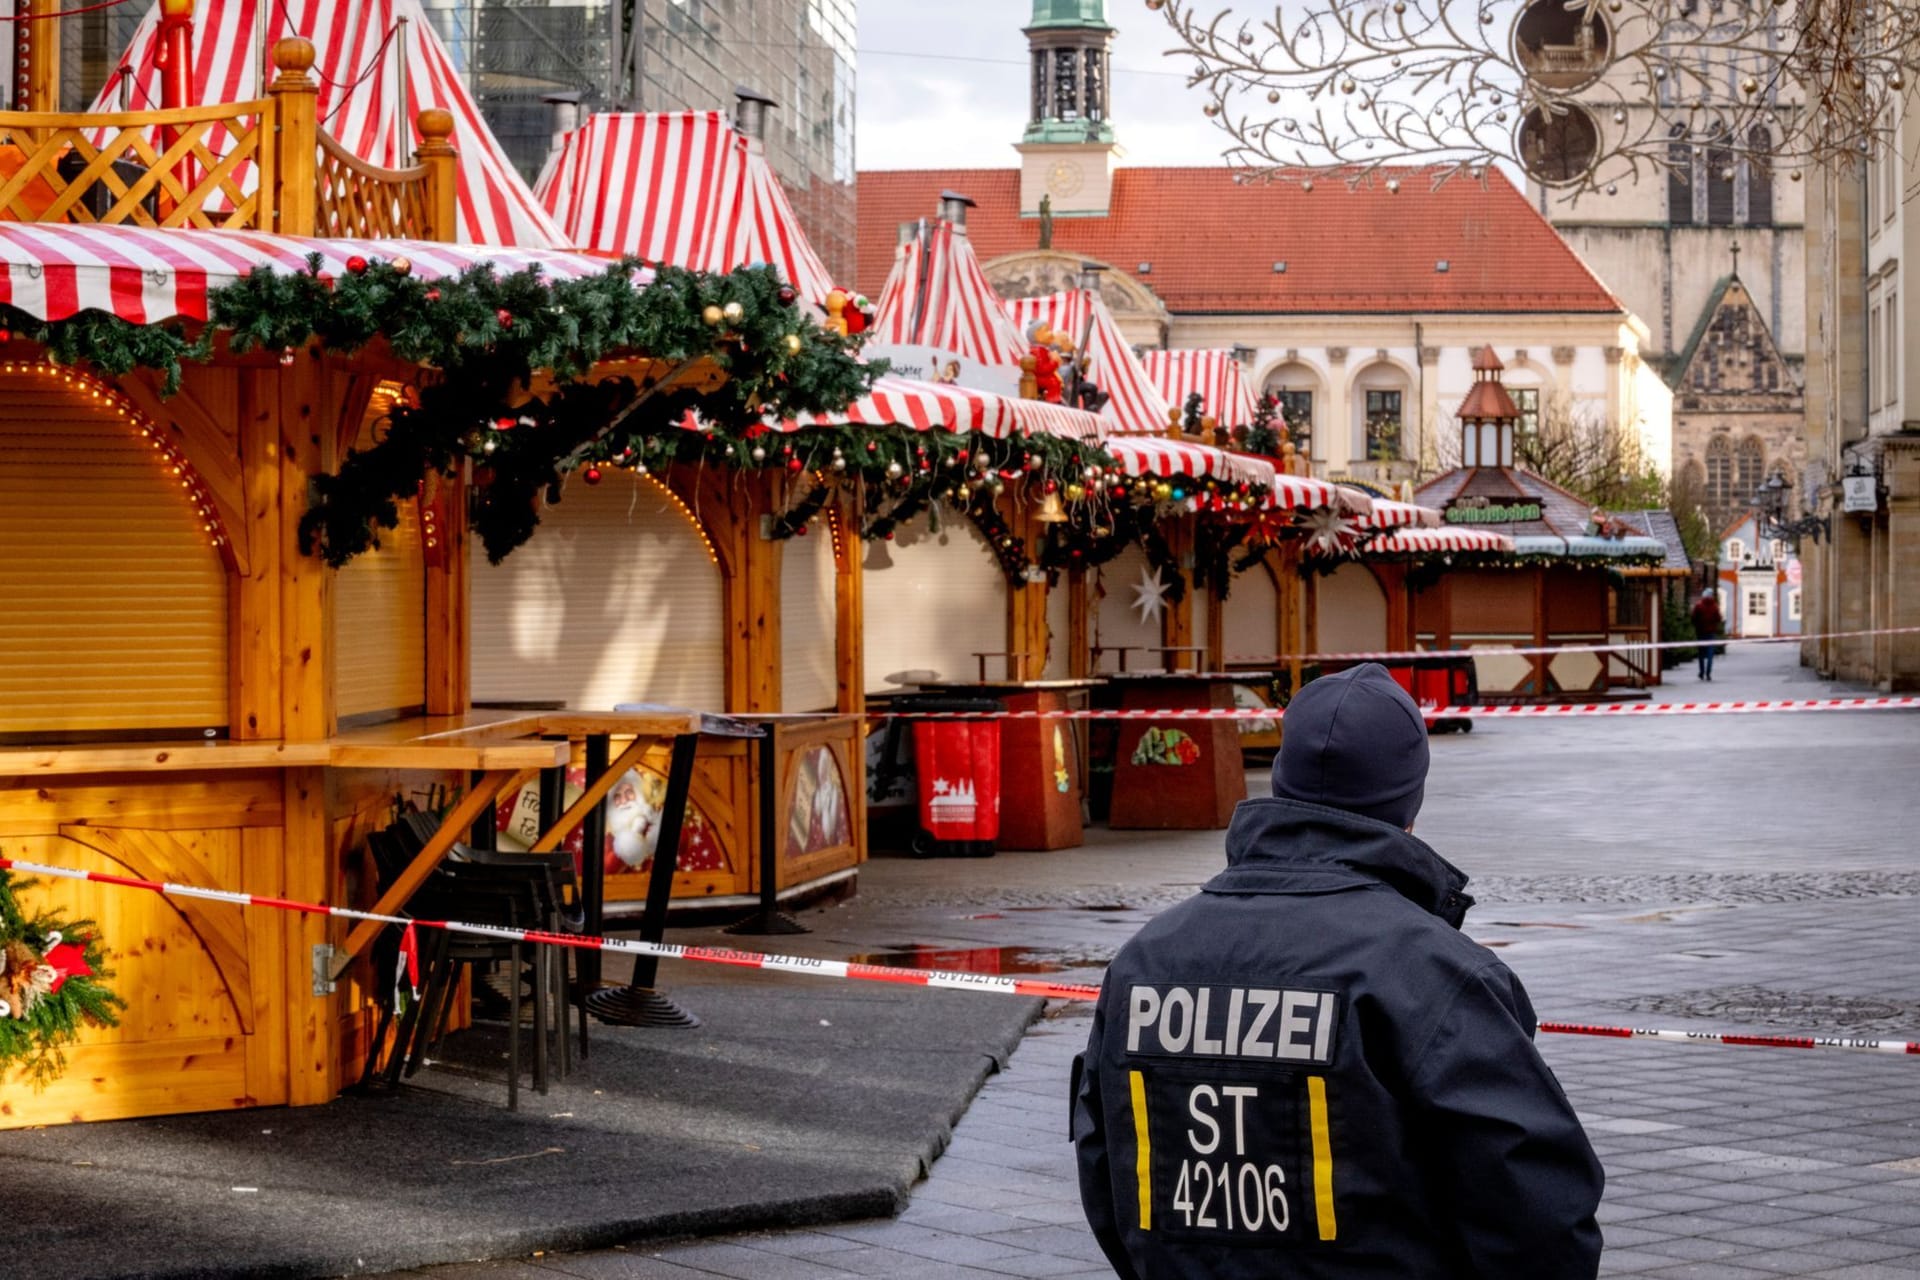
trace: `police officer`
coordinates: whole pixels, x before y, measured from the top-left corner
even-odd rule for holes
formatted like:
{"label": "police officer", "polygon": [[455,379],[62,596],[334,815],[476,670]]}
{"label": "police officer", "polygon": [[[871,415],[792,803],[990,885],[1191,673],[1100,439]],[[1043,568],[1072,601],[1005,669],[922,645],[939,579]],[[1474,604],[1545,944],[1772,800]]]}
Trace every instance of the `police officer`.
{"label": "police officer", "polygon": [[1368,664],[1309,683],[1287,708],[1272,797],[1240,804],[1227,837],[1228,867],[1191,899],[1157,917],[1124,947],[1108,969],[1086,1052],[1075,1063],[1073,1124],[1084,1209],[1119,1276],[1163,1280],[1197,1277],[1593,1278],[1599,1265],[1602,1170],[1559,1084],[1534,1047],[1535,1016],[1520,982],[1498,958],[1457,931],[1469,905],[1465,876],[1409,832],[1422,801],[1429,758],[1426,727],[1414,702],[1379,665]]}

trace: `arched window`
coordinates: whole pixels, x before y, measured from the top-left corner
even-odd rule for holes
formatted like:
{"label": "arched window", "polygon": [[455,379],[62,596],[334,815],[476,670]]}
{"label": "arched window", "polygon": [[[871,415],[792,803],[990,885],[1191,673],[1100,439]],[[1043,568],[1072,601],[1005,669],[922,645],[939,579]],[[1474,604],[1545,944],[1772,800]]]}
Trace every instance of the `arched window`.
{"label": "arched window", "polygon": [[1735,460],[1733,484],[1732,504],[1744,508],[1752,503],[1765,477],[1765,459],[1763,447],[1758,438],[1749,436],[1742,442]]}
{"label": "arched window", "polygon": [[1730,226],[1735,222],[1735,164],[1733,151],[1725,145],[1708,147],[1705,154],[1707,189],[1707,224],[1715,226]]}
{"label": "arched window", "polygon": [[1733,455],[1730,443],[1724,436],[1717,436],[1709,442],[1706,452],[1706,485],[1707,505],[1715,513],[1716,524],[1729,516],[1733,507],[1732,495],[1734,490]]}
{"label": "arched window", "polygon": [[1770,157],[1772,142],[1770,130],[1765,125],[1756,125],[1749,131],[1748,139],[1747,184],[1748,188],[1747,221],[1749,225],[1762,226],[1771,225],[1773,221],[1773,176]]}
{"label": "arched window", "polygon": [[1670,224],[1689,225],[1695,221],[1693,183],[1693,159],[1691,146],[1685,141],[1686,127],[1677,123],[1670,130],[1671,141],[1668,148],[1668,210]]}

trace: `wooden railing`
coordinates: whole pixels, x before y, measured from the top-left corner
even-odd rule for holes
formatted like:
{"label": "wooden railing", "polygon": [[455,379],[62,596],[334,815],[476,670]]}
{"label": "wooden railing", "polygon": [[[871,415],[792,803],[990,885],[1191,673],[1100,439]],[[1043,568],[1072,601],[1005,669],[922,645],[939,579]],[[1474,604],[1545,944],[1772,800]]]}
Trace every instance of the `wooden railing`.
{"label": "wooden railing", "polygon": [[449,142],[454,119],[441,109],[420,112],[419,165],[396,171],[356,158],[318,126],[313,45],[300,38],[287,38],[273,47],[275,76],[266,99],[214,106],[116,113],[0,112],[0,221],[121,224],[158,228],[239,229],[335,237],[452,240],[456,237],[457,154]]}
{"label": "wooden railing", "polygon": [[0,113],[0,219],[28,222],[84,222],[166,227],[269,229],[262,193],[274,190],[277,103],[269,99],[210,107],[126,113]]}

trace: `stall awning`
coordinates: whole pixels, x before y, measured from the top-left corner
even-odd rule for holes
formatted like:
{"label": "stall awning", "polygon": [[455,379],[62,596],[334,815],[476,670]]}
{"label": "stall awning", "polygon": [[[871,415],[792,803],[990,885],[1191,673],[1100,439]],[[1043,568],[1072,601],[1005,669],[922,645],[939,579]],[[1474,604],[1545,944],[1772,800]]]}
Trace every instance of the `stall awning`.
{"label": "stall awning", "polygon": [[1665,558],[1667,546],[1658,539],[1640,536],[1613,538],[1577,535],[1566,537],[1548,534],[1526,534],[1512,538],[1515,553],[1521,555],[1549,555],[1601,559],[1641,559],[1650,557]]}
{"label": "stall awning", "polygon": [[1405,527],[1372,539],[1362,550],[1370,555],[1444,553],[1449,552],[1481,552],[1510,553],[1515,550],[1515,540],[1486,529],[1447,527]]}
{"label": "stall awning", "polygon": [[804,300],[818,306],[835,283],[805,235],[783,189],[758,147],[736,130],[722,112],[601,113],[566,135],[536,183],[536,195],[560,226],[567,243],[598,252],[624,254],[691,269],[723,273],[749,263],[771,263]]}
{"label": "stall awning", "polygon": [[1437,509],[1381,498],[1371,498],[1369,511],[1354,522],[1357,528],[1367,530],[1387,530],[1411,527],[1438,528],[1443,524],[1443,513]]}
{"label": "stall awning", "polygon": [[[405,168],[413,164],[417,141],[413,122],[423,108],[447,109],[456,120],[452,141],[459,154],[458,237],[469,243],[551,248],[567,242],[506,157],[419,0],[233,0],[202,8],[196,26],[189,95],[195,103],[243,102],[266,96],[260,77],[262,51],[289,34],[305,37],[316,46],[316,63],[309,73],[318,83],[317,113],[321,126],[351,154],[378,167]],[[163,72],[155,60],[159,4],[144,16],[92,111],[119,111],[121,74],[131,78],[129,99],[136,110],[159,108]],[[248,160],[234,171],[244,190],[257,186],[258,168]],[[215,154],[226,155],[231,141],[222,130],[207,138]],[[405,31],[404,76],[394,48]]]}
{"label": "stall awning", "polygon": [[887,344],[927,346],[953,352],[982,364],[1003,367],[1017,366],[1028,346],[983,273],[966,234],[947,221],[928,221],[900,249],[877,304],[872,341]]}
{"label": "stall awning", "polygon": [[1197,392],[1202,396],[1203,413],[1214,417],[1219,427],[1229,429],[1249,424],[1254,414],[1254,398],[1244,376],[1242,361],[1230,350],[1218,349],[1170,350],[1148,349],[1139,354],[1140,363],[1170,408],[1182,409],[1189,395]]}
{"label": "stall awning", "polygon": [[960,433],[979,432],[998,439],[1016,434],[1049,435],[1075,439],[1097,438],[1102,424],[1096,416],[1059,405],[1008,397],[949,384],[938,384],[885,375],[876,380],[871,390],[841,412],[818,414],[784,424],[788,431],[814,426],[862,425],[869,426],[897,425],[921,431],[939,429]]}
{"label": "stall awning", "polygon": [[1312,508],[1334,505],[1338,500],[1336,486],[1322,481],[1280,473],[1266,460],[1189,442],[1152,436],[1107,436],[1102,443],[1128,476],[1198,477],[1265,486],[1273,496],[1270,506]]}
{"label": "stall awning", "polygon": [[1169,428],[1169,402],[1149,376],[1122,335],[1109,309],[1099,297],[1079,289],[1040,297],[1013,299],[1005,304],[1021,334],[1037,319],[1066,334],[1078,345],[1084,336],[1090,359],[1087,376],[1111,398],[1101,412],[1115,432],[1160,434]]}
{"label": "stall awning", "polygon": [[208,290],[234,282],[258,267],[285,272],[305,271],[309,254],[320,254],[323,273],[345,275],[347,259],[357,256],[371,261],[407,257],[416,276],[428,279],[454,275],[474,265],[490,264],[503,275],[536,265],[550,278],[578,278],[603,273],[609,265],[603,258],[562,252],[395,240],[320,239],[235,231],[146,229],[138,227],[0,222],[0,301],[45,321],[62,320],[87,309],[106,312],[135,323],[154,323],[173,318],[206,320]]}

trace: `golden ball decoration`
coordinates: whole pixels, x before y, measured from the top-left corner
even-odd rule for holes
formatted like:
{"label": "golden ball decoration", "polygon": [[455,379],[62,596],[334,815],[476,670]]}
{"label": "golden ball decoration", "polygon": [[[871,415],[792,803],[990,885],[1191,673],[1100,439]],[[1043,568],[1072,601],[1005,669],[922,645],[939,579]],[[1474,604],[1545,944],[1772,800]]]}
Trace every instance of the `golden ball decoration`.
{"label": "golden ball decoration", "polygon": [[785,338],[786,349],[790,355],[799,355],[803,348],[803,342],[799,334],[788,334]]}
{"label": "golden ball decoration", "polygon": [[724,316],[722,308],[715,304],[709,304],[702,310],[702,319],[710,326],[717,327],[723,322]]}
{"label": "golden ball decoration", "polygon": [[744,307],[737,301],[730,301],[722,308],[725,319],[730,323],[738,324],[744,317]]}
{"label": "golden ball decoration", "polygon": [[1065,486],[1065,496],[1070,501],[1079,501],[1085,499],[1086,491],[1083,485],[1076,483]]}

